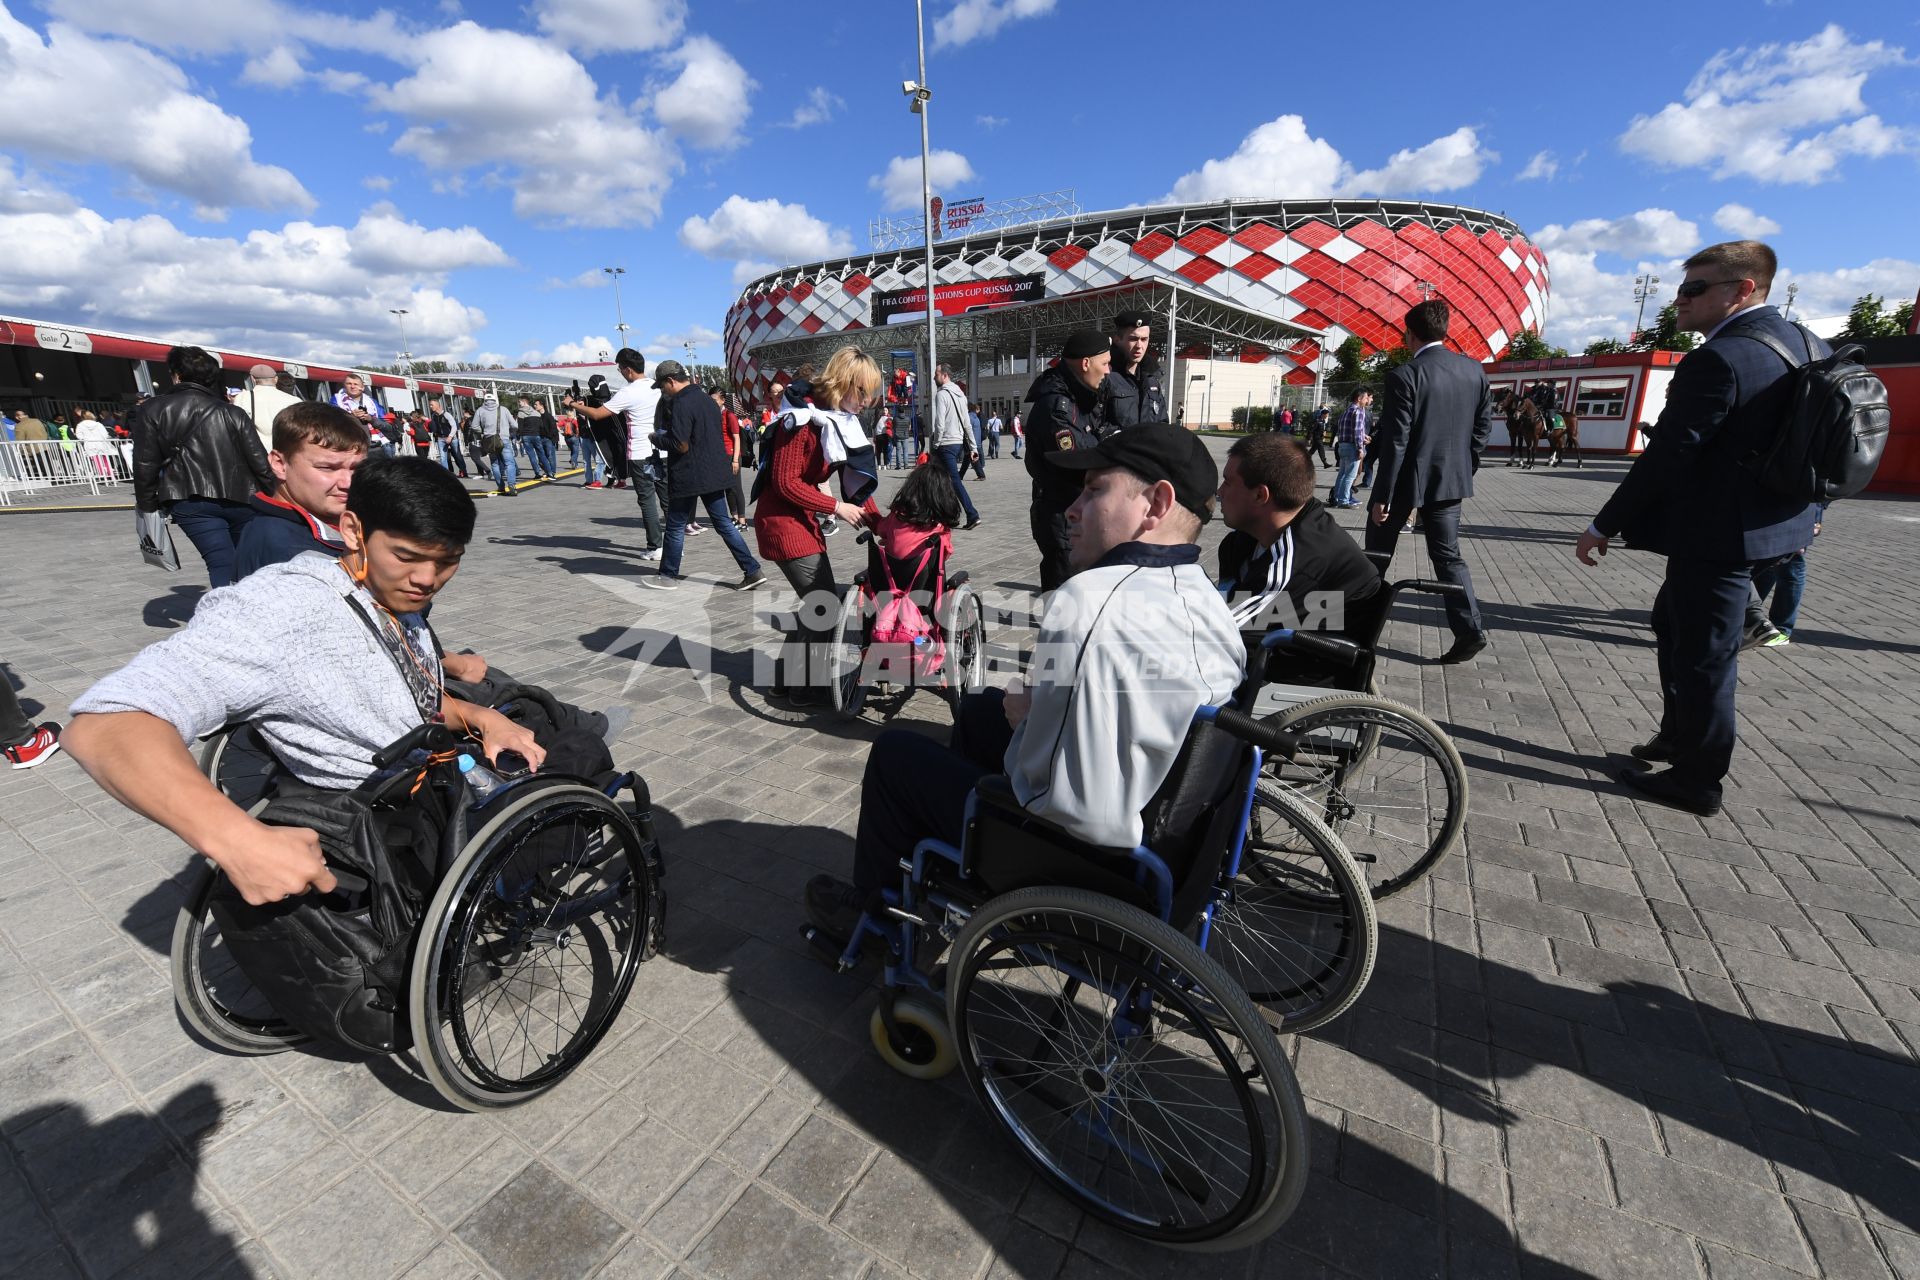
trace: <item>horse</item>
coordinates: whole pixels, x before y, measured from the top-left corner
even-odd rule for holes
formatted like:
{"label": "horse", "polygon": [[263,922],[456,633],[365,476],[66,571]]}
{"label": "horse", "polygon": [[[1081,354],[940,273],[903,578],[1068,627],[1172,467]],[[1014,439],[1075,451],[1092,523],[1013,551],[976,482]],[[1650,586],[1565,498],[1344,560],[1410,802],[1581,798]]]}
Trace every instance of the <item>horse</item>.
{"label": "horse", "polygon": [[1534,468],[1540,443],[1547,431],[1540,409],[1524,396],[1509,392],[1504,401],[1504,410],[1509,436],[1508,466],[1519,464],[1525,469]]}
{"label": "horse", "polygon": [[1547,465],[1557,467],[1561,465],[1563,450],[1571,450],[1576,467],[1583,467],[1583,457],[1579,446],[1578,419],[1573,412],[1567,411],[1555,415],[1553,424],[1545,434],[1550,453]]}

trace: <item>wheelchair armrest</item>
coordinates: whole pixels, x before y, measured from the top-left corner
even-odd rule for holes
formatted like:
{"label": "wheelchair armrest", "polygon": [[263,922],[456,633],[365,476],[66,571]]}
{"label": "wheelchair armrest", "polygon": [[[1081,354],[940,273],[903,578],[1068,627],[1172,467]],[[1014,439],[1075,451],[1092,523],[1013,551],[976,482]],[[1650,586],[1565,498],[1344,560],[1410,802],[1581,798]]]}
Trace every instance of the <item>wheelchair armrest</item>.
{"label": "wheelchair armrest", "polygon": [[1264,649],[1282,649],[1349,666],[1357,663],[1365,651],[1363,647],[1349,640],[1286,629],[1276,629],[1262,638],[1261,645]]}
{"label": "wheelchair armrest", "polygon": [[443,723],[429,722],[418,726],[376,753],[372,761],[377,771],[397,765],[415,750],[422,749],[432,752],[445,751],[458,741],[452,730]]}

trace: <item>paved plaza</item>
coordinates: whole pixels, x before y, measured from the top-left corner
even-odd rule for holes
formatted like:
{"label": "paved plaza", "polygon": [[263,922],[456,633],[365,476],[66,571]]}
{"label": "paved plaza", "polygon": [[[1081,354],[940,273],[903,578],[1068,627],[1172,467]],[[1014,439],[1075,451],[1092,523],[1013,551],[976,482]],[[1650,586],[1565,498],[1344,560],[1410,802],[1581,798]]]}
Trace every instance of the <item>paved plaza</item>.
{"label": "paved plaza", "polygon": [[[118,808],[65,755],[30,773],[0,773],[0,1275],[386,1277],[1179,1277],[1920,1277],[1920,555],[1920,503],[1880,499],[1841,503],[1812,555],[1808,596],[1792,646],[1742,661],[1740,744],[1724,817],[1705,821],[1628,800],[1607,775],[1655,723],[1648,613],[1660,562],[1618,550],[1595,572],[1574,565],[1569,545],[1623,472],[1620,462],[1522,474],[1493,464],[1467,510],[1466,546],[1493,642],[1470,666],[1433,665],[1449,638],[1432,603],[1403,602],[1387,631],[1382,691],[1423,709],[1452,732],[1472,771],[1465,849],[1382,910],[1380,967],[1354,1012],[1287,1045],[1311,1109],[1313,1178],[1297,1214],[1260,1250],[1216,1256],[1161,1252],[1080,1217],[1041,1185],[989,1126],[958,1078],[919,1084],[890,1072],[866,1044],[872,989],[811,959],[797,933],[801,885],[849,864],[861,771],[880,713],[848,726],[771,707],[749,685],[774,595],[727,591],[737,572],[712,533],[689,542],[687,590],[639,590],[639,516],[630,493],[553,485],[482,503],[476,543],[433,617],[442,639],[582,704],[633,709],[614,756],[653,784],[669,863],[667,949],[643,968],[619,1027],[583,1070],[537,1104],[489,1116],[448,1111],[406,1059],[223,1056],[190,1039],[171,1006],[166,951],[190,854],[173,837]],[[177,578],[138,563],[126,512],[0,514],[0,659],[48,715],[189,615],[204,579],[189,547]],[[974,491],[987,523],[957,538],[959,559],[990,594],[1030,590],[1034,572],[1021,464],[1002,457]],[[945,705],[922,694],[895,717],[942,726]],[[828,544],[843,577],[862,553],[845,534]],[[1417,538],[1405,538],[1398,576],[1426,570]],[[1025,633],[999,630],[995,650],[1012,659]]]}

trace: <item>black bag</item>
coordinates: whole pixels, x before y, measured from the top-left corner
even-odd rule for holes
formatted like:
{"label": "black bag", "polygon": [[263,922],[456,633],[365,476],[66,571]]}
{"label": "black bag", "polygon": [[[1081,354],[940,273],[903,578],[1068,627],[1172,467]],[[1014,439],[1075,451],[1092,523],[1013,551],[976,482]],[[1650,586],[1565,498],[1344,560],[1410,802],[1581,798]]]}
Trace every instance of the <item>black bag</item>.
{"label": "black bag", "polygon": [[1806,503],[1823,503],[1854,496],[1870,484],[1883,454],[1892,421],[1887,391],[1881,380],[1858,361],[1864,349],[1858,345],[1846,345],[1825,358],[1816,357],[1812,333],[1797,324],[1807,350],[1797,357],[1775,338],[1758,332],[1746,334],[1766,346],[1795,370],[1790,404],[1772,440],[1743,459],[1742,465],[1752,472],[1762,486],[1782,496]]}
{"label": "black bag", "polygon": [[325,895],[309,893],[266,906],[250,906],[223,876],[213,895],[210,908],[235,963],[281,1017],[309,1036],[363,1051],[390,1054],[411,1044],[404,1004],[414,935],[435,885],[439,841],[447,813],[436,785],[422,786],[403,814],[375,813],[365,794],[307,788],[282,782],[281,793],[258,816],[267,825],[306,827],[317,831],[329,867],[344,873],[341,890]]}

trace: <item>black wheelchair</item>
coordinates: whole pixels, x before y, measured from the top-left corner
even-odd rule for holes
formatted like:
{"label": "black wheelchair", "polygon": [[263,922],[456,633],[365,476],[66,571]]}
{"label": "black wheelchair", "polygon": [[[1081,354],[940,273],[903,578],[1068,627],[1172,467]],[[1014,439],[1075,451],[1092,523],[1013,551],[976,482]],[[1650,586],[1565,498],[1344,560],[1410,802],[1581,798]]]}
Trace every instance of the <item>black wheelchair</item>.
{"label": "black wheelchair", "polygon": [[[1287,737],[1288,748],[1268,754],[1265,783],[1305,804],[1340,838],[1362,870],[1375,900],[1403,891],[1429,873],[1461,839],[1468,808],[1468,780],[1464,762],[1446,731],[1415,709],[1379,696],[1375,672],[1378,642],[1396,597],[1405,590],[1443,596],[1461,593],[1459,585],[1422,578],[1386,582],[1339,639],[1280,630],[1269,633],[1263,643],[1268,650],[1311,657],[1322,684],[1285,684],[1285,670],[1270,663],[1265,681],[1250,681],[1240,707]],[[1383,570],[1387,558],[1368,553]]]}
{"label": "black wheelchair", "polygon": [[[468,1110],[485,1110],[525,1103],[554,1086],[585,1060],[616,1020],[642,960],[658,949],[664,902],[658,883],[661,863],[646,783],[630,772],[599,781],[546,772],[515,778],[477,803],[460,773],[457,740],[445,726],[423,725],[376,755],[374,776],[356,790],[377,818],[407,825],[425,790],[451,798],[438,831],[436,865],[423,869],[418,924],[404,964],[403,1008],[395,1010],[429,1082],[448,1102]],[[216,1046],[241,1055],[276,1053],[314,1038],[281,1016],[269,995],[276,983],[301,980],[301,975],[245,973],[229,946],[221,924],[237,897],[212,861],[201,859],[192,876],[172,937],[171,970],[177,1008],[190,1027]],[[222,730],[202,750],[201,767],[229,798],[255,814],[292,783],[252,726]],[[348,911],[375,910],[363,878],[336,867]]]}
{"label": "black wheelchair", "polygon": [[[1337,839],[1287,797],[1274,799],[1271,820],[1322,842],[1318,856],[1250,854],[1246,832],[1256,807],[1262,750],[1285,740],[1233,708],[1202,708],[1165,782],[1142,815],[1144,843],[1130,850],[1092,846],[1020,807],[1005,777],[982,778],[968,804],[962,844],[923,840],[901,864],[902,878],[843,940],[805,929],[808,939],[849,971],[872,949],[882,953],[883,992],[869,1025],[874,1048],[896,1070],[924,1079],[961,1068],[975,1095],[1045,1180],[1087,1212],[1123,1230],[1175,1247],[1222,1251],[1252,1244],[1275,1230],[1297,1205],[1308,1171],[1302,1098],[1275,1030],[1318,1024],[1353,1003],[1371,972],[1376,938],[1371,898]],[[1254,995],[1212,955],[1244,959],[1263,991]]]}

